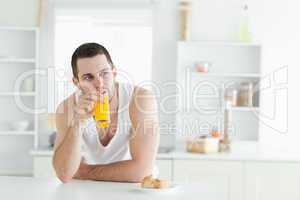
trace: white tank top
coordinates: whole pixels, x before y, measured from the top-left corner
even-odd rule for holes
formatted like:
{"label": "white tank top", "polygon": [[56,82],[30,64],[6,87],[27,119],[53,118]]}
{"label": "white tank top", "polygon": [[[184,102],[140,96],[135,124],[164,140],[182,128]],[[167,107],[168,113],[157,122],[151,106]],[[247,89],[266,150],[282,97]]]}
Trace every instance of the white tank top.
{"label": "white tank top", "polygon": [[[134,86],[129,84],[123,83],[119,83],[118,91],[119,97],[118,117],[117,124],[117,129],[115,134],[110,141],[107,146],[103,146],[99,140],[99,136],[96,128],[96,124],[93,118],[89,118],[83,123],[81,123],[80,128],[83,132],[82,155],[84,161],[88,164],[107,164],[119,161],[126,160],[131,160],[131,155],[129,149],[129,142],[130,136],[131,122],[129,114],[129,106],[134,88]],[[79,96],[81,92],[78,90],[75,94],[77,102]]]}

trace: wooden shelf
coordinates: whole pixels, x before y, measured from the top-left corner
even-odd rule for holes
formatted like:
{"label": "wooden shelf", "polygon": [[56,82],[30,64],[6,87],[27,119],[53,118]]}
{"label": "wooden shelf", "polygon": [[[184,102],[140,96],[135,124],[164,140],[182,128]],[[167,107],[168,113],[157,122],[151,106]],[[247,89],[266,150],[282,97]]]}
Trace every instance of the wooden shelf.
{"label": "wooden shelf", "polygon": [[209,73],[204,73],[198,72],[194,70],[191,72],[196,75],[196,73],[199,77],[210,78],[214,78],[218,77],[223,78],[261,78],[261,75],[258,73],[211,73],[207,72]]}
{"label": "wooden shelf", "polygon": [[36,59],[20,58],[0,58],[0,63],[35,63],[36,61]]}
{"label": "wooden shelf", "polygon": [[32,27],[28,26],[29,27],[23,26],[18,26],[20,27],[16,26],[0,26],[0,30],[4,30],[17,31],[36,31],[40,28],[36,27]]}
{"label": "wooden shelf", "polygon": [[[231,108],[231,110],[234,112],[251,112],[251,111],[255,112],[259,112],[259,107],[238,107],[236,106]],[[198,111],[201,110],[193,107],[184,107],[181,111],[181,112],[188,111]],[[207,106],[207,107],[204,108],[207,109],[218,110],[218,111],[222,109],[221,107],[216,107],[210,106],[212,107]]]}
{"label": "wooden shelf", "polygon": [[179,41],[178,44],[181,45],[190,45],[213,46],[235,46],[252,47],[259,47],[262,45],[258,43],[246,43],[242,42],[226,41]]}
{"label": "wooden shelf", "polygon": [[259,107],[232,107],[231,110],[234,111],[251,112],[250,111],[258,112],[259,111]]}
{"label": "wooden shelf", "polygon": [[0,131],[0,135],[8,135],[6,136],[13,135],[35,135],[35,131],[19,131],[9,130],[7,131]]}

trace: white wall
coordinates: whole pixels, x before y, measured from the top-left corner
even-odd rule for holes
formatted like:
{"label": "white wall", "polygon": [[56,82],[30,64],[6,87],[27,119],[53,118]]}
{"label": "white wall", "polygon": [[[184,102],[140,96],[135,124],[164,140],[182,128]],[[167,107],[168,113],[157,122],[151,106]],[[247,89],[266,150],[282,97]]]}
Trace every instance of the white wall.
{"label": "white wall", "polygon": [[[273,118],[270,119],[262,118],[263,123],[261,127],[261,140],[265,149],[279,148],[283,151],[300,151],[299,142],[300,138],[298,117],[299,113],[299,63],[299,48],[300,42],[299,35],[300,31],[297,20],[299,19],[298,11],[300,7],[296,1],[279,1],[263,0],[257,7],[257,12],[256,29],[259,29],[259,36],[264,46],[263,53],[263,70],[264,74],[270,77],[272,89],[265,93],[262,105],[267,114],[271,114],[271,109],[274,113]],[[288,66],[283,68],[279,70],[282,66]],[[257,19],[259,15],[261,20]]]}
{"label": "white wall", "polygon": [[286,25],[284,29],[286,32],[285,36],[287,40],[286,45],[287,58],[289,66],[289,71],[288,75],[289,79],[288,86],[288,94],[289,92],[288,103],[289,107],[288,111],[289,127],[288,126],[289,132],[288,139],[286,143],[292,143],[299,148],[300,135],[299,132],[299,110],[300,94],[299,90],[300,80],[299,81],[300,73],[300,58],[299,54],[300,50],[300,35],[299,16],[299,10],[300,6],[298,1],[289,0],[288,2],[289,6],[285,13],[286,15]]}

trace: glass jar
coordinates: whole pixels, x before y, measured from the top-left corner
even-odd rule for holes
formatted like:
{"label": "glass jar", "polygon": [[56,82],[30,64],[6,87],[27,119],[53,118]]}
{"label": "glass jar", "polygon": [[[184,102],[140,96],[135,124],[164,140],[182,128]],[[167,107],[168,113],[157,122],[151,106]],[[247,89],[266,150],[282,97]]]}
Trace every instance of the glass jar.
{"label": "glass jar", "polygon": [[238,100],[238,105],[241,106],[245,106],[249,107],[253,106],[253,101],[252,103],[253,95],[253,83],[251,82],[242,82],[240,85],[239,89]]}
{"label": "glass jar", "polygon": [[225,102],[230,102],[232,106],[237,106],[237,97],[238,91],[236,89],[232,88],[229,88],[225,90],[224,98]]}

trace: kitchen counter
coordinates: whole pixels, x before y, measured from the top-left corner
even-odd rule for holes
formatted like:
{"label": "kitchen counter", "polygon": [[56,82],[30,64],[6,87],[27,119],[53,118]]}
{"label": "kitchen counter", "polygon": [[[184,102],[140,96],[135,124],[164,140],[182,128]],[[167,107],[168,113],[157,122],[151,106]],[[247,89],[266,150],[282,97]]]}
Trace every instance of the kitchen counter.
{"label": "kitchen counter", "polygon": [[[186,185],[182,184],[183,188],[183,193],[174,196],[170,194],[165,198],[158,195],[159,199],[202,199],[220,199],[235,200],[270,199],[299,199],[299,190],[300,186],[299,182],[300,172],[300,153],[295,152],[290,148],[286,148],[273,145],[263,145],[256,142],[234,142],[230,153],[202,154],[186,153],[184,146],[184,142],[179,142],[175,150],[169,153],[159,153],[157,156],[156,165],[159,171],[159,177],[179,183],[185,183]],[[118,194],[122,194],[126,199],[134,196],[134,199],[154,199],[157,197],[145,196],[139,192],[137,185],[132,184],[124,185],[116,185],[112,186],[111,183],[99,183],[99,194],[103,192],[104,196],[107,196],[120,199]],[[35,177],[56,177],[55,172],[52,166],[52,157],[53,152],[48,150],[39,150],[37,151],[32,151],[34,167],[33,173]],[[68,189],[60,189],[64,192],[66,190],[71,190],[82,197],[90,193],[94,193],[94,188],[98,188],[94,183],[85,182],[90,186],[81,186],[82,183],[72,182],[72,187],[76,190]],[[116,194],[110,195],[111,190],[118,192]],[[68,186],[59,186],[63,188]],[[57,193],[57,190],[52,193]]]}
{"label": "kitchen counter", "polygon": [[[185,152],[184,143],[183,141],[181,142],[177,142],[176,149],[168,153],[158,153],[157,159],[162,160],[182,160],[186,159],[191,160],[213,160],[236,161],[265,161],[272,162],[272,161],[276,162],[280,161],[287,162],[300,162],[300,152],[290,152],[286,149],[281,150],[262,147],[258,142],[247,141],[243,141],[235,142],[232,145],[231,152],[227,153],[202,154]],[[52,156],[53,152],[52,150],[46,148],[46,149],[31,150],[31,155],[36,156]]]}
{"label": "kitchen counter", "polygon": [[202,198],[208,200],[216,200],[223,196],[223,198],[226,194],[225,188],[218,188],[218,191],[213,185],[202,182],[183,184],[178,184],[177,190],[167,191],[158,190],[154,191],[147,191],[141,190],[139,184],[135,183],[102,182],[98,181],[93,181],[73,180],[69,183],[63,184],[56,178],[43,178],[21,177],[0,177],[1,193],[1,199],[18,200],[22,199],[31,200],[41,200],[39,199],[48,200],[92,200],[107,199],[111,200],[116,199],[139,199],[143,200],[168,199],[172,200],[185,198],[190,200]]}

